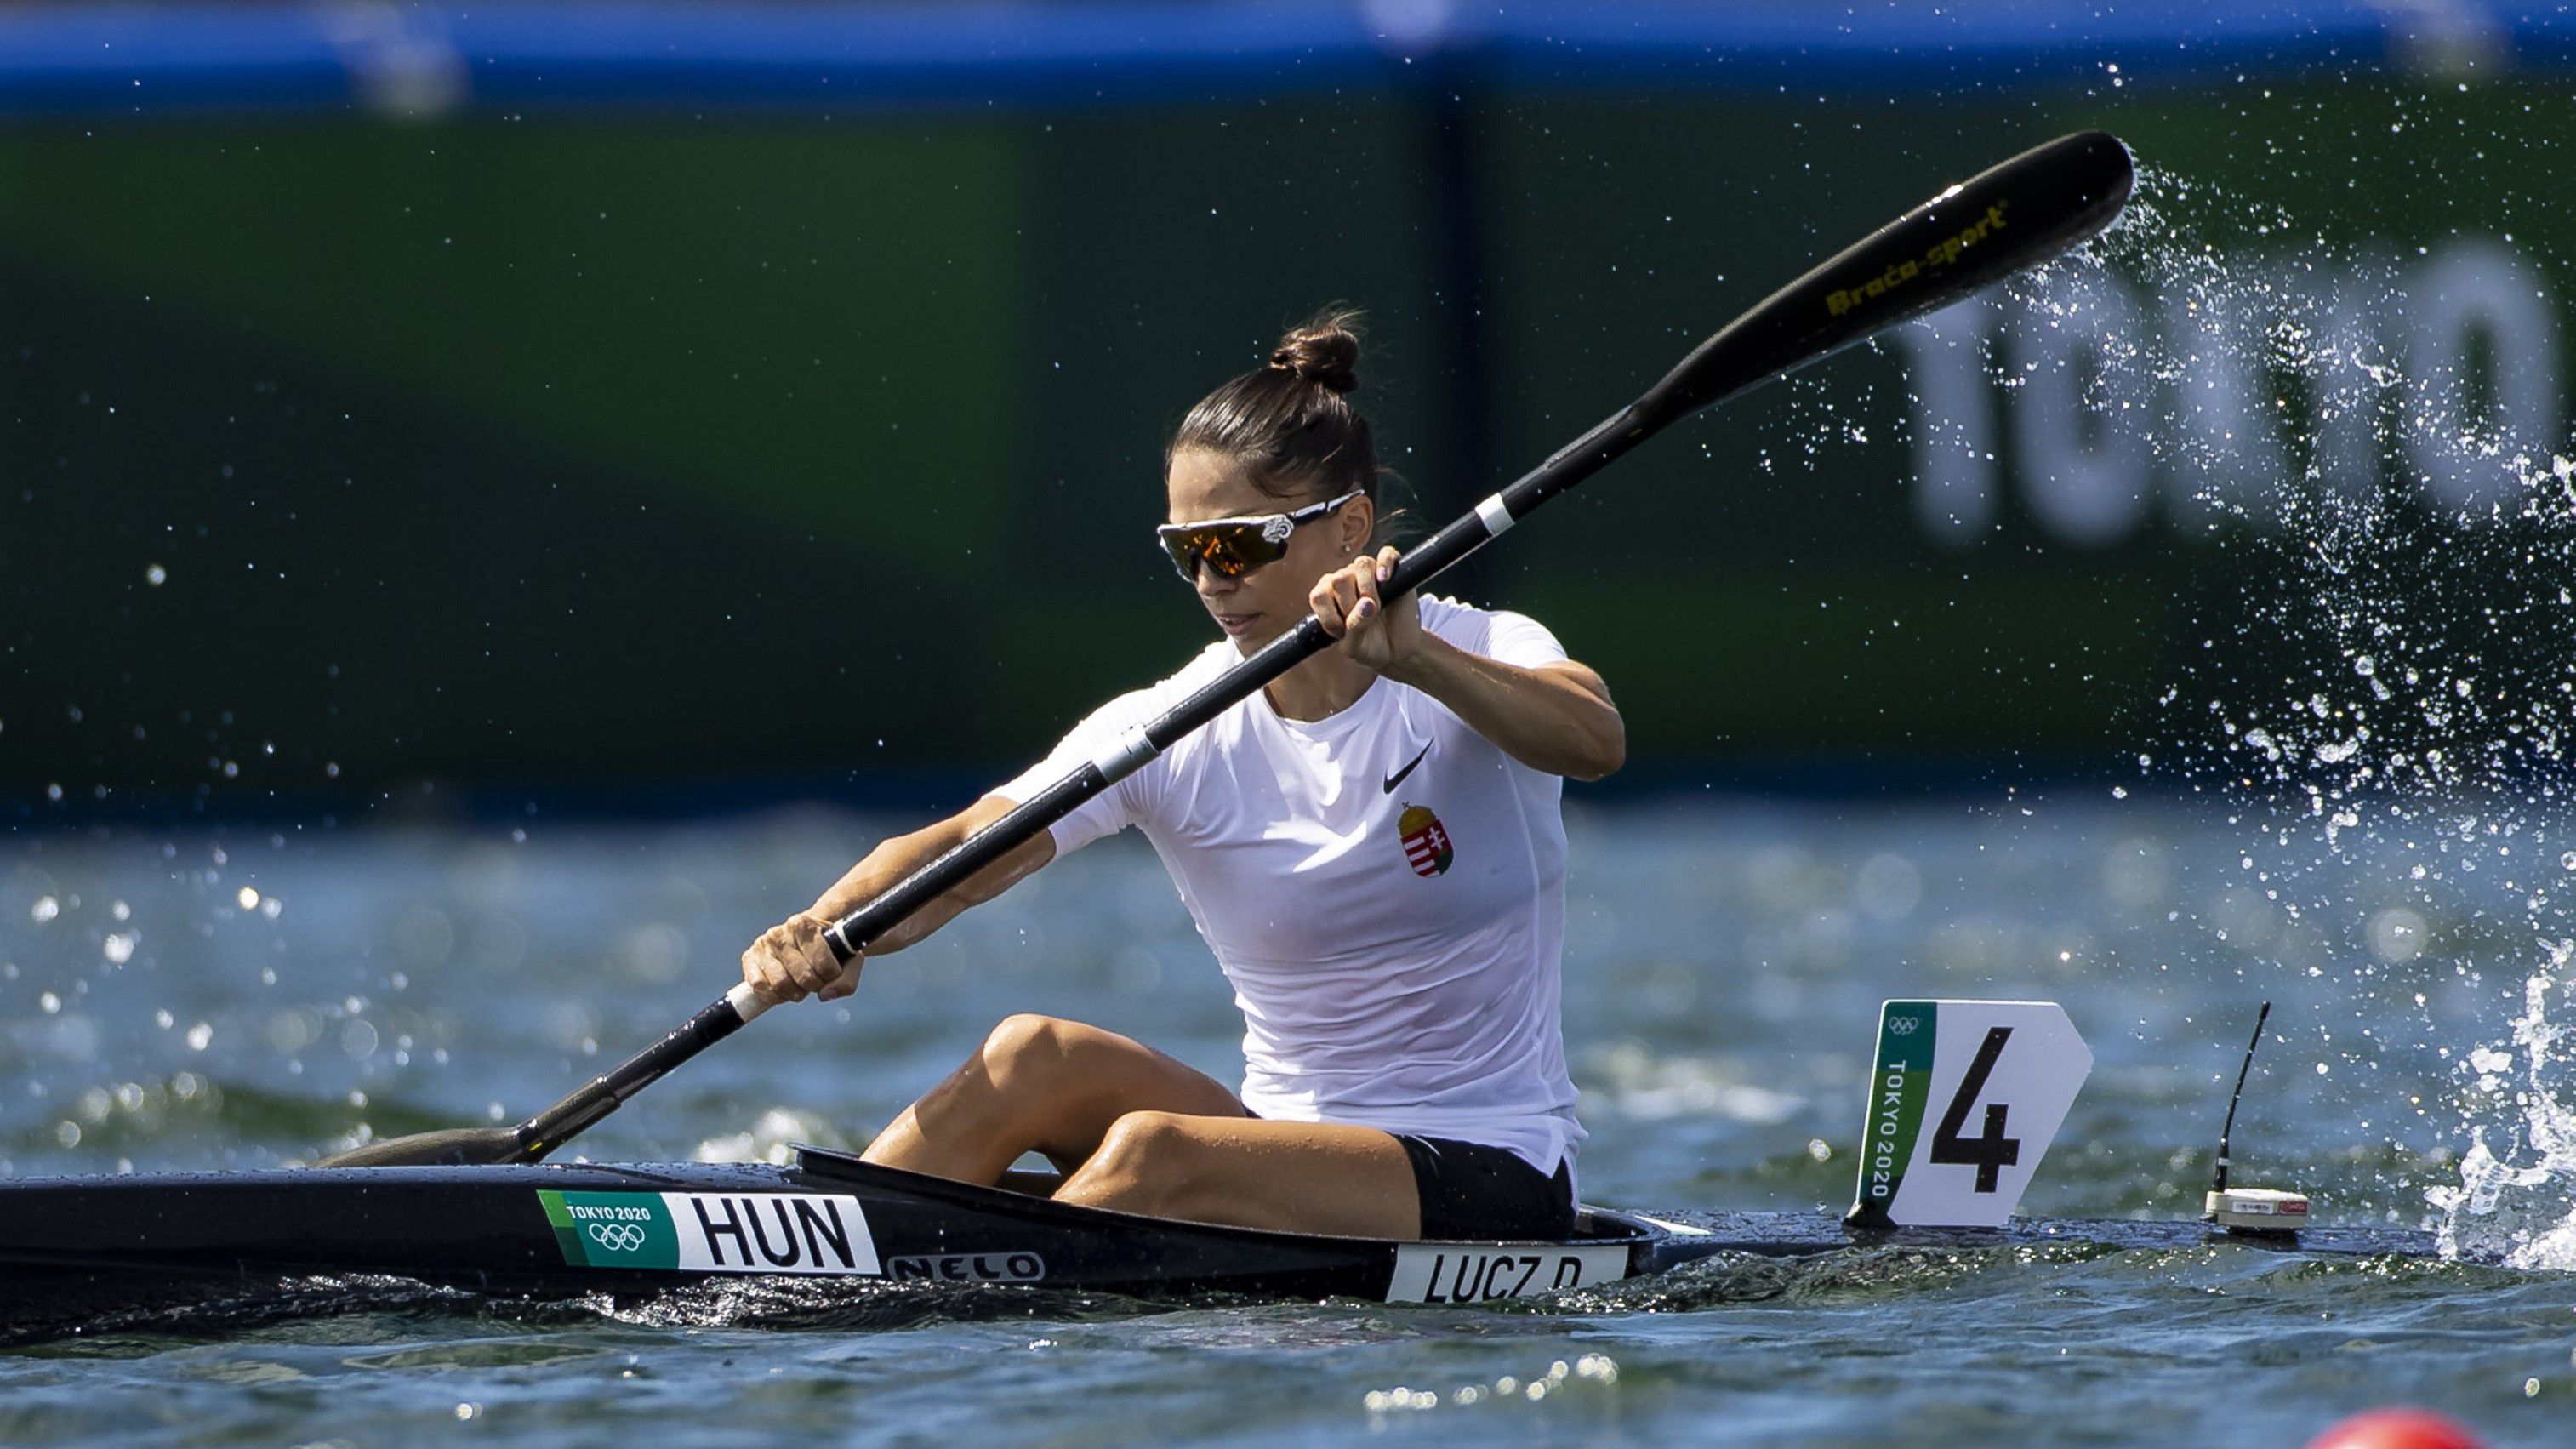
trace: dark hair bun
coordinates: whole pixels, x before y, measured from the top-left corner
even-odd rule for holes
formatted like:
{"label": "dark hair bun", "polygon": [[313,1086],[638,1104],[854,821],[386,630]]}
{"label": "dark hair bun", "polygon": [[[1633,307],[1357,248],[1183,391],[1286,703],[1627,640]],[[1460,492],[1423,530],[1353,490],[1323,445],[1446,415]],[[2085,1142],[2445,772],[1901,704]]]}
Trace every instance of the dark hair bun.
{"label": "dark hair bun", "polygon": [[1327,310],[1303,325],[1286,332],[1269,358],[1269,366],[1295,373],[1301,379],[1340,394],[1349,394],[1359,385],[1355,369],[1360,347],[1359,312],[1344,310]]}
{"label": "dark hair bun", "polygon": [[1227,381],[1198,402],[1180,422],[1165,450],[1166,466],[1184,450],[1201,449],[1243,464],[1256,487],[1273,498],[1296,505],[1326,500],[1355,489],[1377,498],[1379,471],[1370,425],[1347,396],[1356,389],[1360,312],[1335,304],[1283,335],[1265,363]]}

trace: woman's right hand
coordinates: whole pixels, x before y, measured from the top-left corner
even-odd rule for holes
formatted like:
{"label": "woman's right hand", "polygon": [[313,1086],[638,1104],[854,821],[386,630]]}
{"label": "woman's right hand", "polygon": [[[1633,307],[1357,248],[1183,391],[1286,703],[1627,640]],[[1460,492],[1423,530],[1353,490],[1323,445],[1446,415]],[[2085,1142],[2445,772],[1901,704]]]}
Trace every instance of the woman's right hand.
{"label": "woman's right hand", "polygon": [[847,963],[838,962],[823,934],[831,922],[810,912],[801,912],[763,933],[741,954],[742,978],[771,1003],[799,1001],[811,995],[830,1002],[853,994],[863,967],[864,953],[854,954]]}

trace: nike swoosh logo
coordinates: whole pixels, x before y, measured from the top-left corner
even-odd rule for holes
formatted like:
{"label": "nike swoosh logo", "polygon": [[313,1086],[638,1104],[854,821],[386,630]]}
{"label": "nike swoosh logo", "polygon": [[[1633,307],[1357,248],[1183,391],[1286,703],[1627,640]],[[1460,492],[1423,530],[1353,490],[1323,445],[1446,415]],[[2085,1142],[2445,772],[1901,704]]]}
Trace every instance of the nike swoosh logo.
{"label": "nike swoosh logo", "polygon": [[1401,783],[1422,761],[1427,755],[1430,745],[1426,744],[1421,752],[1403,767],[1383,780],[1382,794],[1391,794]]}

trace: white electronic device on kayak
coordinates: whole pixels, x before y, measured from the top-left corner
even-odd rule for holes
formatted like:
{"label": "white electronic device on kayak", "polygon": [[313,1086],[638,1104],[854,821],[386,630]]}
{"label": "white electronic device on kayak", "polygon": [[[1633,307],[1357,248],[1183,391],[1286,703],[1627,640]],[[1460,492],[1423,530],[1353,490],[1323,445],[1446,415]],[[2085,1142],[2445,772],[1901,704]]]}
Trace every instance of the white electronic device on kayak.
{"label": "white electronic device on kayak", "polygon": [[2228,1180],[2233,1122],[2255,1050],[2259,1045],[2271,1005],[2267,1000],[2259,1010],[2257,1023],[2247,1049],[2222,1130],[2216,1160],[2214,1185],[2204,1198],[2204,1219],[2234,1234],[2295,1235],[2309,1223],[2310,1200],[2305,1194],[2288,1190],[2229,1188]]}
{"label": "white electronic device on kayak", "polygon": [[2204,1218],[2231,1231],[2258,1233],[2295,1233],[2307,1225],[2310,1203],[2306,1195],[2292,1191],[2238,1188],[2210,1190],[2205,1196]]}

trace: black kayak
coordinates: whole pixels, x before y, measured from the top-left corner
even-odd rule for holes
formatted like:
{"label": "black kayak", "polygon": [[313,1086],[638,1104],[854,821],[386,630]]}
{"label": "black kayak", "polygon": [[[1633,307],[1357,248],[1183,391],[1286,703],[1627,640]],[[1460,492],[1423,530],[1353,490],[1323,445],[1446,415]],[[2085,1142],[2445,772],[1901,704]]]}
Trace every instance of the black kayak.
{"label": "black kayak", "polygon": [[[1868,1246],[1979,1247],[2069,1241],[2118,1249],[2189,1247],[2231,1236],[2202,1222],[2016,1219],[2003,1228],[1848,1229],[1829,1213],[1734,1212],[1651,1215],[1585,1207],[1570,1238],[1537,1242],[1410,1242],[1227,1228],[1061,1204],[1030,1192],[974,1186],[869,1164],[839,1152],[803,1147],[794,1164],[610,1164],[326,1168],[24,1180],[0,1183],[0,1340],[23,1342],[115,1326],[122,1317],[304,1280],[387,1280],[523,1298],[643,1297],[716,1280],[875,1279],[889,1285],[1024,1285],[1169,1300],[1221,1295],[1459,1305],[1584,1290],[1723,1254],[1797,1256]],[[2313,1229],[2245,1240],[2309,1253],[2429,1255],[2435,1246],[2427,1233],[2362,1229]],[[306,1312],[333,1306],[328,1292],[302,1294]]]}

